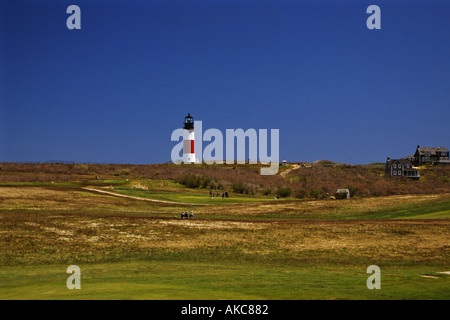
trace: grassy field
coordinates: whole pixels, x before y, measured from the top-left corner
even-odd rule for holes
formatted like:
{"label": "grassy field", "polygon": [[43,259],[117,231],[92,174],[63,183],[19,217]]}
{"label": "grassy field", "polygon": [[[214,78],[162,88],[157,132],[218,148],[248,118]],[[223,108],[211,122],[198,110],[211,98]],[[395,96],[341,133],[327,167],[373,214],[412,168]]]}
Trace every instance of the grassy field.
{"label": "grassy field", "polygon": [[[67,181],[60,183],[3,183],[0,188],[0,299],[450,299],[450,275],[441,272],[450,272],[449,230],[450,224],[450,194],[405,195],[337,200],[297,200],[290,198],[274,200],[269,196],[230,193],[230,199],[210,199],[208,189],[191,190],[170,181],[93,180],[91,184],[84,181]],[[68,290],[66,286],[66,268],[73,263],[81,268],[82,290]],[[368,265],[379,265],[382,273],[381,290],[369,290],[366,286]],[[147,200],[141,201],[84,190],[85,186],[120,194],[140,197]],[[181,210],[194,210],[196,219],[179,219]],[[159,203],[148,200],[169,200],[176,203]]]}
{"label": "grassy field", "polygon": [[161,190],[155,191],[137,190],[126,187],[117,187],[111,190],[117,193],[132,196],[157,200],[170,201],[183,203],[200,204],[216,204],[239,203],[244,203],[270,200],[273,198],[258,196],[251,197],[235,194],[230,198],[225,198],[220,195],[219,196],[215,195],[211,198],[209,196],[209,191],[205,190],[201,193],[190,190],[182,192],[178,190]]}
{"label": "grassy field", "polygon": [[[66,265],[55,265],[15,267],[1,268],[0,279],[9,281],[1,287],[1,299],[141,299],[166,300],[225,299],[229,300],[252,299],[275,299],[279,300],[302,299],[448,299],[448,276],[437,273],[441,269],[426,267],[382,267],[382,290],[367,290],[365,283],[368,276],[363,268],[344,266],[298,266],[266,265],[251,263],[236,263],[224,262],[219,265],[215,263],[152,261],[140,261],[81,265],[81,290],[69,290],[64,286],[67,278]],[[433,278],[419,278],[418,274],[430,274]]]}

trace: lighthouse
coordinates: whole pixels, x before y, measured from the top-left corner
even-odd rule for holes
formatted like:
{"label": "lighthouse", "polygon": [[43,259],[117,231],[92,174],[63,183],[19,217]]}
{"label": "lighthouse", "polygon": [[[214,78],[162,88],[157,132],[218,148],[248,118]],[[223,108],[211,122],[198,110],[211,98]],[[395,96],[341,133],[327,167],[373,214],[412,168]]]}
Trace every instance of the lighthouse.
{"label": "lighthouse", "polygon": [[188,114],[185,118],[183,130],[183,162],[186,163],[194,163],[196,162],[195,155],[195,151],[194,144],[195,146],[194,127],[194,121],[192,116],[188,113]]}

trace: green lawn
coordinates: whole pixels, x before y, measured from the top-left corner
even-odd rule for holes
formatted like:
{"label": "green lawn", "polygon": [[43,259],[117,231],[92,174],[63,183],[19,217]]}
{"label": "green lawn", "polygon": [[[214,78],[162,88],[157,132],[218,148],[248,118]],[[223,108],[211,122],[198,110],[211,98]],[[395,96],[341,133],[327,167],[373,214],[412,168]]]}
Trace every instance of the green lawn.
{"label": "green lawn", "polygon": [[[369,276],[366,272],[367,266],[328,266],[294,265],[289,266],[242,263],[217,263],[150,261],[101,264],[81,265],[81,290],[68,290],[65,283],[69,276],[66,272],[67,265],[24,266],[4,267],[0,268],[0,299],[166,299],[170,300],[187,299],[281,299],[285,300],[310,299],[450,299],[450,275],[438,274],[443,268],[419,266],[407,267],[381,266],[381,290],[369,290],[366,285],[366,281]],[[419,274],[431,275],[435,278],[422,278]]]}
{"label": "green lawn", "polygon": [[131,189],[128,187],[116,187],[110,191],[131,196],[151,199],[156,200],[170,201],[183,203],[202,204],[217,204],[238,203],[253,202],[273,200],[273,199],[267,196],[266,197],[260,196],[246,196],[233,194],[229,193],[229,198],[224,198],[215,196],[211,199],[209,195],[209,190],[189,190],[180,192],[180,190],[139,190]]}
{"label": "green lawn", "polygon": [[450,201],[446,201],[442,201],[427,203],[411,205],[412,204],[405,204],[403,209],[397,210],[387,211],[383,209],[377,212],[371,213],[366,216],[376,219],[425,219],[446,218],[450,218]]}

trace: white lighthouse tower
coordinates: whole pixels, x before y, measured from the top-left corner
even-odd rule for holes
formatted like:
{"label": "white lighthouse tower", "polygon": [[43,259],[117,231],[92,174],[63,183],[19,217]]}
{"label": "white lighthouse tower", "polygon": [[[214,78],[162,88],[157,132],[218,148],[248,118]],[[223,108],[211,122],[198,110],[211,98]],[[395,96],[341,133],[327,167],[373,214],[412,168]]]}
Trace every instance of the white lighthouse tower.
{"label": "white lighthouse tower", "polygon": [[194,125],[194,121],[191,115],[190,116],[189,112],[187,117],[185,117],[183,135],[183,162],[186,163],[194,163],[196,162],[195,155],[195,151],[194,144],[195,146]]}

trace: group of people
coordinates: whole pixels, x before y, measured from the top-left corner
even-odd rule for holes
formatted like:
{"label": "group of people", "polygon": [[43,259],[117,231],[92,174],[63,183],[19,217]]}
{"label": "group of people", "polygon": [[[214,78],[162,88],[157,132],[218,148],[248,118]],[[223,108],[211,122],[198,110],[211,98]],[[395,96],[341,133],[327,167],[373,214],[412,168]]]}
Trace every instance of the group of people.
{"label": "group of people", "polygon": [[215,193],[217,194],[213,193],[212,190],[210,190],[210,198],[213,199],[216,194],[216,196],[217,197],[223,196],[221,197],[224,198],[228,198],[228,192],[226,191],[221,193],[219,192]]}
{"label": "group of people", "polygon": [[181,213],[181,218],[194,218],[194,213],[192,210],[189,214],[189,215],[188,217],[188,213],[189,212],[185,211]]}

